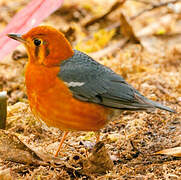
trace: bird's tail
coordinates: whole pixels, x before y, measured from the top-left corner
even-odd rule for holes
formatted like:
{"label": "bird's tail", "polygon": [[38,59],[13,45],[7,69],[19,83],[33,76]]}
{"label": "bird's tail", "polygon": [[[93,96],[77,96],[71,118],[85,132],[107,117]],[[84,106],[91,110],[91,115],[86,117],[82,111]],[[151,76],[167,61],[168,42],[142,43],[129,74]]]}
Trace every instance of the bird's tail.
{"label": "bird's tail", "polygon": [[171,112],[176,113],[176,111],[159,103],[151,100],[148,101],[155,107],[163,110],[165,110]]}

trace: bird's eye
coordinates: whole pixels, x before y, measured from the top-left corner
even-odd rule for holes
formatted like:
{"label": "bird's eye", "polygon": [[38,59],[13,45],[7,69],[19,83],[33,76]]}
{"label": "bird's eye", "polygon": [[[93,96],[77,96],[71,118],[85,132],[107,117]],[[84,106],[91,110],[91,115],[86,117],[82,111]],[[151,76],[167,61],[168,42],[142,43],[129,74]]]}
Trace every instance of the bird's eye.
{"label": "bird's eye", "polygon": [[34,42],[35,46],[39,46],[41,44],[41,40],[37,39],[34,39]]}

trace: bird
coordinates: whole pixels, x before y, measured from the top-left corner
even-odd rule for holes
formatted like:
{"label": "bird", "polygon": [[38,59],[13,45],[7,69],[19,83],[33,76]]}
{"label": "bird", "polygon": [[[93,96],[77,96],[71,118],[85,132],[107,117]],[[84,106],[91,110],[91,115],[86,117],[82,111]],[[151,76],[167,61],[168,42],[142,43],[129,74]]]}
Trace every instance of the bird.
{"label": "bird", "polygon": [[50,26],[38,26],[33,28],[23,35],[12,33],[7,36],[24,44],[28,53],[28,61],[25,72],[25,81],[28,100],[32,113],[38,118],[44,121],[49,126],[58,128],[64,132],[63,136],[55,156],[57,156],[68,133],[72,131],[93,131],[97,133],[97,140],[99,140],[99,133],[101,129],[119,113],[125,110],[130,111],[146,111],[158,108],[164,110],[171,112],[175,112],[174,110],[149,99],[144,96],[124,80],[122,76],[116,73],[108,67],[102,65],[86,54],[80,51],[73,49],[63,33],[56,29]]}

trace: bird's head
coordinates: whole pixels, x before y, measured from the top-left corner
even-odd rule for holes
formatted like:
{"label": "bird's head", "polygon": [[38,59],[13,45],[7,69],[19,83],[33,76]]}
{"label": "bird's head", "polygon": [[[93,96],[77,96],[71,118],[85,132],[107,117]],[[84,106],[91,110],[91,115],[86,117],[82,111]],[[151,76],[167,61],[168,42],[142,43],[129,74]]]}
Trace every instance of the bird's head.
{"label": "bird's head", "polygon": [[51,27],[47,26],[39,26],[30,30],[30,31],[23,35],[15,34],[8,34],[8,37],[14,39],[23,43],[27,49],[29,57],[29,62],[34,63],[41,64],[47,66],[54,66],[59,65],[62,61],[67,59],[71,57],[74,53],[70,44],[61,32]]}

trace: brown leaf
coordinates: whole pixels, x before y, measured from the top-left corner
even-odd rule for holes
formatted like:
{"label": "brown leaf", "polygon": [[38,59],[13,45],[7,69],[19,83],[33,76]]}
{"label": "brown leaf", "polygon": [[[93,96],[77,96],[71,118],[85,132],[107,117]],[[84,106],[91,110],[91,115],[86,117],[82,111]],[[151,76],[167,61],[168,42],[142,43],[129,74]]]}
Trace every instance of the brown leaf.
{"label": "brown leaf", "polygon": [[120,1],[116,1],[113,5],[109,10],[109,11],[102,15],[98,17],[95,17],[84,24],[83,26],[86,28],[98,22],[103,19],[104,19],[110,14],[124,4],[126,0],[122,0],[120,3]]}
{"label": "brown leaf", "polygon": [[88,159],[83,162],[83,169],[84,173],[89,174],[103,174],[112,169],[114,165],[107,151],[103,142],[98,142],[95,146],[91,154],[88,158]]}
{"label": "brown leaf", "polygon": [[3,160],[9,161],[16,162],[24,164],[33,164],[40,165],[44,164],[44,163],[40,157],[32,150],[29,148],[22,142],[20,140],[16,135],[4,130],[0,130],[0,158]]}

